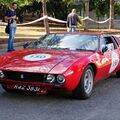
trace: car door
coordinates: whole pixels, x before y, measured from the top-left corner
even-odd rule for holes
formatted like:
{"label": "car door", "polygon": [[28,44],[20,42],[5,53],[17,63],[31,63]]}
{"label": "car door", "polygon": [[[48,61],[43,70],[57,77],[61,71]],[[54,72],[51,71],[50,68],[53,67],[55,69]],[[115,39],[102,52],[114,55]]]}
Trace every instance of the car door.
{"label": "car door", "polygon": [[110,74],[117,71],[119,69],[120,65],[120,57],[117,44],[115,40],[114,40],[112,36],[108,36],[110,37],[105,37],[107,48],[108,46],[108,52],[106,51],[104,55],[107,55],[107,53],[111,62],[110,63],[110,67],[109,72]]}
{"label": "car door", "polygon": [[99,79],[109,76],[110,74],[116,71],[117,71],[120,66],[120,57],[118,53],[117,45],[113,39],[111,38],[113,37],[103,37],[102,39],[101,37],[100,44],[100,51],[102,51],[103,46],[106,46],[107,48],[107,50],[100,55],[99,66],[99,74],[100,78]]}

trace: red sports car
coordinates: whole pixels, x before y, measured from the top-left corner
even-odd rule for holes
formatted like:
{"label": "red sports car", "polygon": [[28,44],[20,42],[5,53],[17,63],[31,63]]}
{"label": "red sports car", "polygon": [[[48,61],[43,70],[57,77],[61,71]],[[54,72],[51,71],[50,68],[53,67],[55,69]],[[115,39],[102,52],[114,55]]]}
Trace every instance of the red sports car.
{"label": "red sports car", "polygon": [[100,33],[92,32],[81,32],[79,33],[53,33],[47,34],[41,37],[36,41],[26,44],[25,48],[20,50],[13,51],[1,56],[0,57],[0,82],[3,88],[8,92],[13,91],[19,90],[35,92],[50,92],[55,90],[59,90],[72,92],[74,98],[81,99],[86,99],[90,97],[92,93],[94,82],[100,80],[109,76],[114,73],[120,78],[120,38],[110,35],[104,35]]}

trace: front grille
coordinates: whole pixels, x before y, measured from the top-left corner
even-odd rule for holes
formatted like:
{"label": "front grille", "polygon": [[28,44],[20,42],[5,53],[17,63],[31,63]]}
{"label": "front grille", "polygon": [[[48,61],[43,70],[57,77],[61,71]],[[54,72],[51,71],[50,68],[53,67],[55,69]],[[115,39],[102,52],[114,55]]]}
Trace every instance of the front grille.
{"label": "front grille", "polygon": [[21,72],[7,71],[3,71],[5,77],[3,78],[14,80],[25,82],[44,82],[46,74],[45,76],[45,74],[33,73]]}

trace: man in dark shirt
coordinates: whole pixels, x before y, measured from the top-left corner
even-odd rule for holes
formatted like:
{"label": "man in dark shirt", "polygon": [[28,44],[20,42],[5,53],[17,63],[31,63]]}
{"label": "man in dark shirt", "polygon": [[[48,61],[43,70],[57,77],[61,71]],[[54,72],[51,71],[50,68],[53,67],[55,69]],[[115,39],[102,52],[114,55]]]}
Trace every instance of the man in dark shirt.
{"label": "man in dark shirt", "polygon": [[77,23],[77,22],[81,23],[79,18],[77,14],[76,13],[76,9],[72,9],[72,11],[67,17],[67,27],[69,28],[69,32],[75,32],[76,31]]}
{"label": "man in dark shirt", "polygon": [[15,50],[14,49],[13,42],[14,44],[14,39],[16,31],[16,15],[17,3],[13,2],[11,5],[10,9],[7,10],[5,15],[5,19],[7,20],[9,25],[10,25],[9,33],[8,46],[8,52]]}

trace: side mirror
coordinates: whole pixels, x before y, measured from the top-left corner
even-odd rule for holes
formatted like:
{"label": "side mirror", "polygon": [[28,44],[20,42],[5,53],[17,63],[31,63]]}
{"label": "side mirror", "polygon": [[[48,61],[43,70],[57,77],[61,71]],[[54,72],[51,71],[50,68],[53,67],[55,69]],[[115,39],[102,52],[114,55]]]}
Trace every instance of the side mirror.
{"label": "side mirror", "polygon": [[107,45],[106,47],[105,45],[102,49],[102,53],[106,52],[108,49]]}

